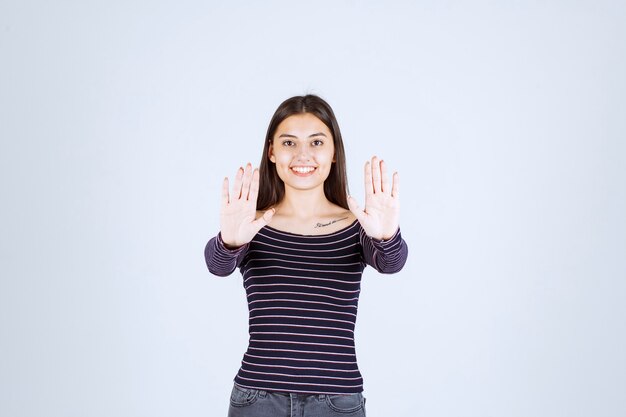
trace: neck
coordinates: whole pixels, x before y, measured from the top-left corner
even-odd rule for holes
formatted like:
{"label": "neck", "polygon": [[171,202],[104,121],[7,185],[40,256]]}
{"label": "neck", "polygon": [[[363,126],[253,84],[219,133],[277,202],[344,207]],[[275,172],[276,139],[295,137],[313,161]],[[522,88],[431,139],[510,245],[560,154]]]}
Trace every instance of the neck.
{"label": "neck", "polygon": [[277,205],[277,212],[283,215],[297,218],[303,220],[313,219],[319,217],[321,213],[325,212],[331,204],[324,194],[323,185],[313,190],[301,190],[285,187],[285,194],[283,200]]}

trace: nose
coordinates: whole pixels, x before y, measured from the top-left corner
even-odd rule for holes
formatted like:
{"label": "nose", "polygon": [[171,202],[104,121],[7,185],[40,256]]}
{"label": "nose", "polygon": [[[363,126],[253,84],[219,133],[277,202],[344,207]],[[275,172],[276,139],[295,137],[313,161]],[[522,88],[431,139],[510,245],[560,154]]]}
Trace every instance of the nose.
{"label": "nose", "polygon": [[297,160],[302,161],[309,161],[310,159],[310,155],[308,149],[305,147],[300,147],[296,155]]}

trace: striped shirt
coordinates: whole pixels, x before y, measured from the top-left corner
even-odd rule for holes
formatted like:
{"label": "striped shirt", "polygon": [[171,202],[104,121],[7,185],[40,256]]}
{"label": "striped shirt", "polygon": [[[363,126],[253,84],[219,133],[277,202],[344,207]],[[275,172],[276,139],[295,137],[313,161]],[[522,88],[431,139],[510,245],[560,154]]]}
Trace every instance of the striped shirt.
{"label": "striped shirt", "polygon": [[205,248],[205,259],[210,273],[219,276],[228,276],[239,266],[247,296],[249,315],[249,345],[234,380],[240,386],[271,391],[302,393],[343,394],[363,392],[363,379],[357,365],[354,342],[354,333],[362,273],[367,264],[382,273],[395,273],[404,266],[409,250],[399,230],[387,241],[374,240],[366,235],[359,222],[355,220],[350,226],[333,233],[321,235],[303,235],[282,231],[266,226],[259,231],[252,241],[234,250],[226,248],[219,233],[208,242]]}

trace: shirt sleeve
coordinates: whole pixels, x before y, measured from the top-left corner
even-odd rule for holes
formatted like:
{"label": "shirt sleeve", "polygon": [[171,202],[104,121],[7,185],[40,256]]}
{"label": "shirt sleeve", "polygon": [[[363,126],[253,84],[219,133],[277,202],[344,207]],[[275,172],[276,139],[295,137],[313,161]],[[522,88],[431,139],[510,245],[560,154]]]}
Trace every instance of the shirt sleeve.
{"label": "shirt sleeve", "polygon": [[230,275],[242,261],[249,247],[249,242],[239,248],[231,249],[227,248],[222,239],[221,232],[207,242],[204,253],[206,264],[210,273],[223,277]]}
{"label": "shirt sleeve", "polygon": [[364,260],[366,264],[371,266],[381,273],[389,274],[398,272],[403,268],[408,256],[408,246],[401,236],[400,228],[398,228],[393,236],[387,240],[380,240],[369,237],[361,226],[360,231],[360,241]]}

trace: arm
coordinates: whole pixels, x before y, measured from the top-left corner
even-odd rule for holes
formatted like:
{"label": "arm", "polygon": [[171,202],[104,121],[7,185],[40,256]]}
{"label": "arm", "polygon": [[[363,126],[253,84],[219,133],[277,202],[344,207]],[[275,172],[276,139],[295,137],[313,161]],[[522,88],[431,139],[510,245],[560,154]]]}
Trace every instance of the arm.
{"label": "arm", "polygon": [[253,169],[249,162],[245,168],[240,167],[235,177],[232,193],[229,193],[229,182],[227,176],[223,181],[220,219],[220,232],[208,242],[205,248],[205,260],[208,268],[211,273],[218,276],[226,276],[231,274],[238,265],[243,261],[251,240],[261,228],[268,224],[274,213],[273,209],[265,211],[262,216],[256,219],[256,207],[259,185],[259,176],[258,169]]}
{"label": "arm", "polygon": [[360,222],[360,242],[362,249],[362,254],[364,262],[382,273],[392,273],[400,271],[405,264],[408,254],[408,248],[400,233],[399,222],[399,177],[397,172],[392,175],[392,184],[389,184],[386,163],[375,156],[365,164],[365,207],[362,211],[354,199],[348,196],[348,202],[350,209]]}
{"label": "arm", "polygon": [[229,275],[234,271],[236,267],[240,265],[247,252],[249,245],[248,243],[234,249],[230,249],[226,247],[222,239],[221,232],[218,235],[210,239],[206,246],[204,251],[206,264],[210,273],[215,274],[213,275],[224,277]]}
{"label": "arm", "polygon": [[380,240],[368,237],[363,228],[360,228],[360,241],[362,249],[363,258],[366,264],[370,265],[379,272],[387,274],[395,273],[401,270],[406,262],[408,255],[408,246],[401,235],[399,226],[391,238],[387,240]]}

